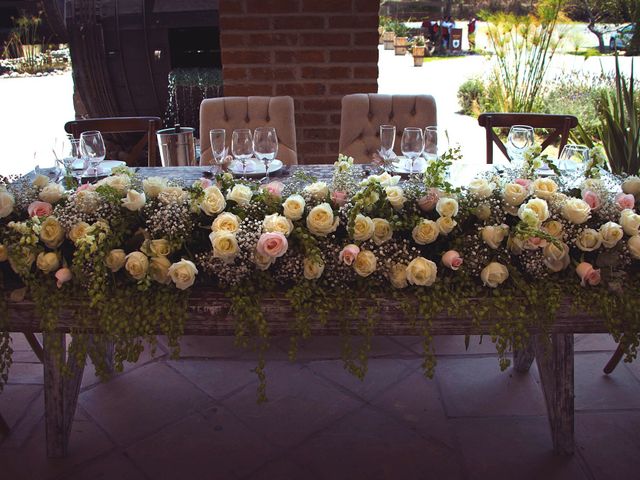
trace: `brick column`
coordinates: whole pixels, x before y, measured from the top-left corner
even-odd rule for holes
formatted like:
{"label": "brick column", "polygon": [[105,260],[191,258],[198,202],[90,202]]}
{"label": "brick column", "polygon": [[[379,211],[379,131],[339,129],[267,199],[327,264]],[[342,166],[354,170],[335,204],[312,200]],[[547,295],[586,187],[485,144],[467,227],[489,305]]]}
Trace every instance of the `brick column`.
{"label": "brick column", "polygon": [[347,93],[377,93],[378,62],[378,0],[220,0],[220,20],[224,89],[224,96],[276,95],[291,95],[295,102],[299,163],[333,163],[338,155],[341,97]]}

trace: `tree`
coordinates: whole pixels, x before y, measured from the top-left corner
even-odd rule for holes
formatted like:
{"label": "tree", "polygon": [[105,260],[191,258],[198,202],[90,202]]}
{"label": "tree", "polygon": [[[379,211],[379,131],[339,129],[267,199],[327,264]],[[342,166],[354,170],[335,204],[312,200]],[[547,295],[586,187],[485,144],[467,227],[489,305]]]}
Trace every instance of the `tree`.
{"label": "tree", "polygon": [[620,23],[626,19],[625,11],[629,3],[633,2],[637,3],[637,0],[571,0],[567,8],[572,13],[574,18],[584,18],[588,23],[588,29],[597,37],[599,50],[603,54],[606,50],[604,35],[609,31],[604,23]]}

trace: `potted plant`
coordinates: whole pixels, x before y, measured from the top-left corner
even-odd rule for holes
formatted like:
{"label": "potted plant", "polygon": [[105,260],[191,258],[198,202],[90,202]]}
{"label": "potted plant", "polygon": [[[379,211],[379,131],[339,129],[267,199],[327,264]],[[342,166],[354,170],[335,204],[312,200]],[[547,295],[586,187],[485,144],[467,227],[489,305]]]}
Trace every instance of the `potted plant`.
{"label": "potted plant", "polygon": [[401,56],[406,54],[408,45],[408,38],[407,36],[409,31],[408,27],[405,26],[403,22],[396,22],[394,26],[395,38],[394,45],[395,51],[395,55],[399,55]]}
{"label": "potted plant", "polygon": [[412,44],[412,54],[414,61],[414,67],[420,67],[423,65],[424,61],[426,47],[425,46],[425,39],[421,36],[417,36]]}
{"label": "potted plant", "polygon": [[394,50],[395,30],[395,23],[397,23],[390,19],[384,25],[384,32],[382,38],[384,46],[384,50]]}

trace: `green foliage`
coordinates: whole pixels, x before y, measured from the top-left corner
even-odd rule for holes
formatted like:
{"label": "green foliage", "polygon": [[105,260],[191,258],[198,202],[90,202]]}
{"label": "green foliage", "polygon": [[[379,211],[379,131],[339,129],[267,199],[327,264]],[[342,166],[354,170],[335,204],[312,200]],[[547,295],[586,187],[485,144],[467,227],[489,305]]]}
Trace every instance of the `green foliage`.
{"label": "green foliage", "polygon": [[457,97],[463,114],[476,117],[484,111],[492,110],[485,107],[489,105],[488,93],[484,81],[478,77],[474,77],[465,81],[458,89]]}
{"label": "green foliage", "polygon": [[407,37],[408,33],[409,33],[409,29],[404,23],[399,21],[396,21],[392,23],[391,27],[397,37]]}

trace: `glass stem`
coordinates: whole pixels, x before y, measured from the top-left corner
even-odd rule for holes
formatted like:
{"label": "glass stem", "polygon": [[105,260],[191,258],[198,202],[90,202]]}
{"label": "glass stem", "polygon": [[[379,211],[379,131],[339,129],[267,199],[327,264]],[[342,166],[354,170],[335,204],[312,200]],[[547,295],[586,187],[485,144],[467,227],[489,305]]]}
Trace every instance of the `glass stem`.
{"label": "glass stem", "polygon": [[268,184],[269,181],[269,162],[268,160],[264,160],[265,168],[265,177]]}

